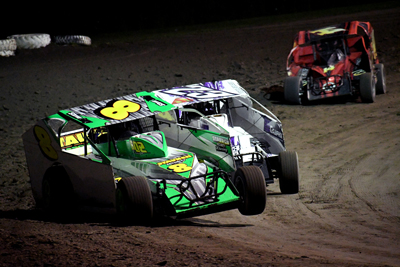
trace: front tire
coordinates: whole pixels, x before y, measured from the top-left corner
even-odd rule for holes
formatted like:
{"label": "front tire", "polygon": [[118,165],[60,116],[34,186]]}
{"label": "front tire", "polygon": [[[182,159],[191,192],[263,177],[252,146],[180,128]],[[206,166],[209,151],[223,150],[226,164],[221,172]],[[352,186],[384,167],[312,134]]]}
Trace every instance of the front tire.
{"label": "front tire", "polygon": [[153,203],[152,196],[150,188],[146,178],[141,176],[131,176],[133,177],[122,178],[118,183],[116,191],[116,203],[117,213],[121,216],[123,220],[127,220],[138,223],[146,223],[150,222],[153,217]]}
{"label": "front tire", "polygon": [[243,166],[238,169],[235,173],[234,180],[234,184],[239,193],[241,197],[242,201],[238,209],[242,215],[255,215],[260,214],[264,211],[266,204],[266,192],[265,179],[263,174],[260,168],[256,166]]}
{"label": "front tire", "polygon": [[296,152],[292,151],[283,151],[279,153],[280,171],[279,183],[280,189],[282,194],[295,194],[299,192],[299,182],[300,178],[299,175],[299,171],[298,156]]}
{"label": "front tire", "polygon": [[377,71],[377,77],[376,90],[376,94],[385,94],[386,92],[386,79],[384,69],[384,65],[382,64],[375,64],[375,67]]}
{"label": "front tire", "polygon": [[292,104],[302,104],[301,98],[300,96],[301,84],[302,80],[301,77],[295,76],[289,76],[291,77],[286,77],[284,81],[284,100]]}
{"label": "front tire", "polygon": [[376,91],[375,86],[375,82],[372,73],[365,73],[360,76],[360,94],[362,102],[367,103],[373,103],[375,100]]}

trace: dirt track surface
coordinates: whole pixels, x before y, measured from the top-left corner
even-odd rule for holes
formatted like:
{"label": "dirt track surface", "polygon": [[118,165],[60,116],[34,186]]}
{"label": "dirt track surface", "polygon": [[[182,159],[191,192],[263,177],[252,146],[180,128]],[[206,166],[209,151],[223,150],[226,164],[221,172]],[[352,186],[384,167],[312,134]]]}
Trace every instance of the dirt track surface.
{"label": "dirt track surface", "polygon": [[[183,35],[122,44],[96,45],[89,47],[51,45],[38,50],[22,50],[14,57],[0,59],[0,160],[0,266],[214,266],[322,266],[400,266],[400,30],[399,9],[394,9],[312,20]],[[278,182],[268,187],[267,207],[263,214],[246,218],[235,210],[180,221],[166,220],[150,226],[120,226],[103,217],[83,216],[54,221],[35,209],[23,150],[21,135],[40,118],[66,108],[134,92],[209,81],[215,79],[235,79],[282,120],[287,149],[298,151],[301,179],[300,194],[280,195]],[[377,96],[375,103],[365,104],[352,101],[326,102],[308,106],[295,106],[276,101],[267,101],[261,89],[275,85],[281,85],[285,76],[285,61],[292,44],[293,35],[299,30],[316,28],[342,22],[348,20],[370,21],[374,27],[379,57],[385,65],[387,78],[387,94]]]}

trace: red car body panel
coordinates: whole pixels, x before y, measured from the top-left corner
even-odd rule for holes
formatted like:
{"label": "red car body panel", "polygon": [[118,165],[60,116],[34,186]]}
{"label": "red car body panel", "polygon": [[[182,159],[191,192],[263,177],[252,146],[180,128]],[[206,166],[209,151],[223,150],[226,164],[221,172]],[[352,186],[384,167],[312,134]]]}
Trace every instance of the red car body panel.
{"label": "red car body panel", "polygon": [[287,58],[287,68],[288,76],[301,76],[302,80],[300,92],[300,96],[306,101],[342,95],[359,95],[359,75],[370,72],[374,74],[374,65],[379,63],[376,52],[374,36],[374,30],[369,22],[351,21],[340,24],[315,30],[300,31],[295,35],[293,47]]}

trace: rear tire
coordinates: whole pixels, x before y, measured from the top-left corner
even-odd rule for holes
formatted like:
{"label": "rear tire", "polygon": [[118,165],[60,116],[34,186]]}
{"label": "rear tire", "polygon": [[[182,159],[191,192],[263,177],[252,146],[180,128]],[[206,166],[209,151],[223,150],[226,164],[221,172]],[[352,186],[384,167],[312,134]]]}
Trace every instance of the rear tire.
{"label": "rear tire", "polygon": [[360,94],[362,102],[367,103],[373,103],[375,100],[376,91],[375,86],[375,82],[372,73],[365,73],[360,76]]}
{"label": "rear tire", "polygon": [[384,65],[382,64],[375,64],[375,68],[377,69],[377,77],[376,90],[376,94],[385,94],[386,92],[386,79],[384,69]]}
{"label": "rear tire", "polygon": [[292,104],[302,104],[301,98],[300,95],[301,84],[302,80],[301,77],[295,76],[289,76],[291,77],[286,77],[284,81],[284,100]]}
{"label": "rear tire", "polygon": [[283,151],[279,153],[279,158],[281,173],[279,179],[279,183],[280,189],[282,194],[295,194],[299,192],[299,182],[300,178],[299,175],[299,171],[298,156],[296,152],[292,151]]}
{"label": "rear tire", "polygon": [[148,183],[146,178],[141,176],[131,176],[133,177],[122,178],[118,183],[116,191],[116,204],[117,212],[123,220],[127,220],[138,223],[146,223],[150,222],[153,217],[153,202],[150,187]]}
{"label": "rear tire", "polygon": [[238,169],[235,173],[234,180],[234,184],[239,192],[242,201],[238,209],[242,215],[255,215],[260,214],[264,211],[266,204],[266,192],[265,179],[263,174],[260,168],[256,166],[243,166]]}

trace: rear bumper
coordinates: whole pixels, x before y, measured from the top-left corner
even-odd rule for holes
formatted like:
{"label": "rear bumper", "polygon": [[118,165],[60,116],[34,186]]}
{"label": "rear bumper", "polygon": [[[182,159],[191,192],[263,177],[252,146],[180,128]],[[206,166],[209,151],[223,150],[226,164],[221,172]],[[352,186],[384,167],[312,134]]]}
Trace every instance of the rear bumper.
{"label": "rear bumper", "polygon": [[308,89],[306,93],[307,95],[307,99],[310,101],[328,98],[336,97],[341,96],[350,95],[354,94],[352,89],[351,84],[347,79],[343,79],[343,80],[342,84],[340,84],[331,88],[327,87],[323,88],[316,88]]}

